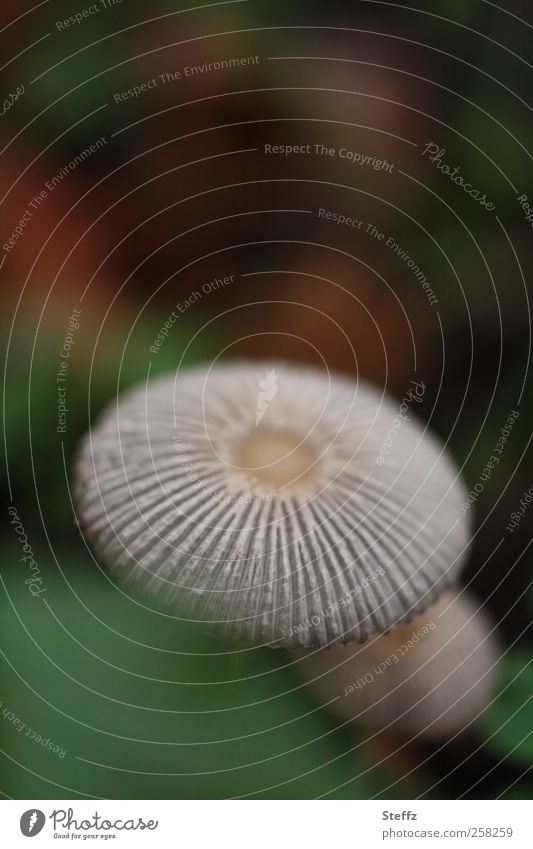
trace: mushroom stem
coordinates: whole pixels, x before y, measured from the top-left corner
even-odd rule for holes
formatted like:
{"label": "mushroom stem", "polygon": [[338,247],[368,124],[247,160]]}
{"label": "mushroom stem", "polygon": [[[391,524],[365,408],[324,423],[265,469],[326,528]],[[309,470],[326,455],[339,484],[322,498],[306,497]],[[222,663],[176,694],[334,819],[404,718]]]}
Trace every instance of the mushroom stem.
{"label": "mushroom stem", "polygon": [[446,738],[470,725],[489,703],[494,688],[498,649],[486,614],[464,593],[455,597],[449,591],[420,617],[362,645],[352,644],[314,651],[296,653],[298,671],[321,702],[327,702],[335,716],[341,720],[359,722],[369,729],[400,734],[405,737]]}

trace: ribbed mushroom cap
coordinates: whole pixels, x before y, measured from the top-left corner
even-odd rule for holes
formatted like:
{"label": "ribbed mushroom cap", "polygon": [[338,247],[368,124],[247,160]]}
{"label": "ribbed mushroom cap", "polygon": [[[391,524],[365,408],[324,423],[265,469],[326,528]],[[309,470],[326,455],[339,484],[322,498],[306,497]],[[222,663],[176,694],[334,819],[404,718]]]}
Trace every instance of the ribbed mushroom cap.
{"label": "ribbed mushroom cap", "polygon": [[328,702],[329,709],[342,721],[357,720],[369,729],[400,733],[405,736],[421,735],[427,738],[446,738],[459,731],[476,718],[489,703],[495,687],[496,668],[499,652],[487,615],[465,594],[455,598],[448,592],[436,603],[409,624],[405,624],[388,634],[377,637],[362,646],[354,644],[298,653],[297,671],[322,702]]}
{"label": "ribbed mushroom cap", "polygon": [[400,419],[400,404],[366,383],[318,369],[280,363],[232,361],[223,364],[190,368],[128,391],[112,403],[82,442],[75,469],[75,494],[80,524],[97,552],[115,574],[158,596],[170,611],[220,625],[227,636],[247,641],[297,647],[367,639],[371,634],[382,633],[420,611],[454,581],[468,545],[468,523],[460,508],[465,496],[453,465],[442,452],[442,446],[414,420],[415,396],[404,403]]}

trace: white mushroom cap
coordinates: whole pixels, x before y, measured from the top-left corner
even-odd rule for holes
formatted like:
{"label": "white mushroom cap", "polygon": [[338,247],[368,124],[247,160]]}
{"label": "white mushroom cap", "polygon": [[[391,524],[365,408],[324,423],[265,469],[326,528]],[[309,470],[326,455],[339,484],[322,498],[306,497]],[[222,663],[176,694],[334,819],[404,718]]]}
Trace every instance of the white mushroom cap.
{"label": "white mushroom cap", "polygon": [[465,496],[454,466],[443,453],[443,446],[414,420],[417,390],[411,387],[411,398],[401,404],[365,382],[313,368],[283,363],[232,361],[190,368],[130,390],[109,407],[83,441],[76,464],[75,493],[80,524],[98,554],[116,574],[157,595],[172,612],[219,624],[229,638],[295,647],[366,639],[411,618],[453,583],[462,564],[469,539],[468,521],[460,508]]}
{"label": "white mushroom cap", "polygon": [[488,616],[465,593],[455,598],[448,592],[421,616],[388,634],[377,637],[362,646],[353,644],[298,654],[298,671],[321,701],[329,703],[328,708],[342,721],[357,720],[369,729],[400,733],[405,736],[420,735],[426,738],[445,738],[463,729],[487,707],[495,689],[496,667],[499,654],[497,642],[492,634]]}

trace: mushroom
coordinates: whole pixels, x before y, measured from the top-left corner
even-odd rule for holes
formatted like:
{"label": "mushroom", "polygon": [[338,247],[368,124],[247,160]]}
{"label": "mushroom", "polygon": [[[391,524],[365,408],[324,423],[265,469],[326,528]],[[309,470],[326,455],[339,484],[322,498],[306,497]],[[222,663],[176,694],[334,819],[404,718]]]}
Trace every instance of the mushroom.
{"label": "mushroom", "polygon": [[343,721],[357,720],[369,729],[401,733],[406,736],[420,735],[426,738],[446,738],[463,729],[487,707],[494,689],[498,656],[498,645],[485,612],[465,592],[455,597],[448,591],[421,616],[385,635],[376,637],[363,646],[354,644],[298,653],[298,671],[321,702],[326,701],[333,714]]}
{"label": "mushroom", "polygon": [[108,408],[82,442],[75,465],[75,497],[80,525],[100,558],[107,563],[112,573],[159,599],[170,612],[217,625],[228,638],[293,648],[364,640],[412,618],[454,583],[469,544],[469,521],[461,509],[465,492],[441,444],[413,416],[424,390],[413,382],[401,404],[367,383],[318,368],[280,362],[228,361],[181,370],[125,392]]}

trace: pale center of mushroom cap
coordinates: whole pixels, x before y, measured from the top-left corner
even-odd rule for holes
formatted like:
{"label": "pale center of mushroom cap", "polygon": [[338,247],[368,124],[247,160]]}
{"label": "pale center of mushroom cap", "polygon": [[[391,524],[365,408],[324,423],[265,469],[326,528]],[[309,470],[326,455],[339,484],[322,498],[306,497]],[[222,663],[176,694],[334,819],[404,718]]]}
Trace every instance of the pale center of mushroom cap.
{"label": "pale center of mushroom cap", "polygon": [[250,483],[275,490],[293,485],[298,485],[308,478],[316,461],[315,453],[307,442],[289,431],[269,428],[257,428],[238,439],[233,445],[231,463],[236,469],[246,473]]}

